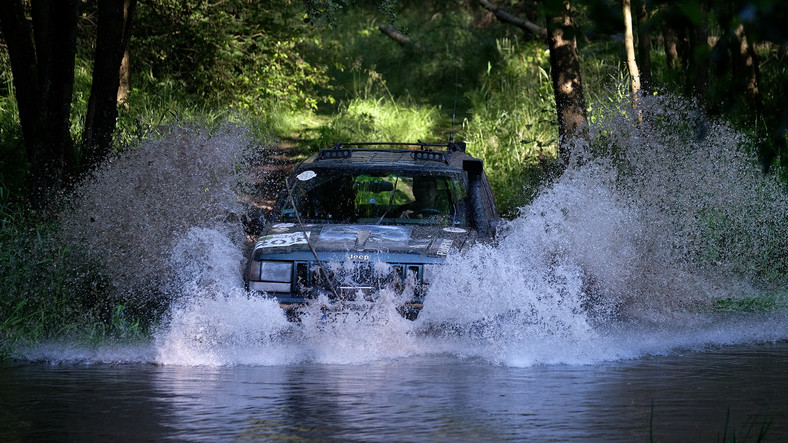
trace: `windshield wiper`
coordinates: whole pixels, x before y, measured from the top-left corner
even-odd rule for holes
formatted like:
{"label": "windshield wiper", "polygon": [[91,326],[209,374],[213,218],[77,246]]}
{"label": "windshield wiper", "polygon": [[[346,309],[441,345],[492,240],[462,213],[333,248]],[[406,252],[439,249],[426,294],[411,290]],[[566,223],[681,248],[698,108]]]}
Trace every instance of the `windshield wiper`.
{"label": "windshield wiper", "polygon": [[334,285],[329,273],[328,273],[319,257],[310,240],[309,234],[306,231],[298,210],[289,184],[287,178],[285,178],[285,184],[289,200],[293,207],[295,217],[308,246],[314,257],[317,264],[331,291],[335,298],[339,298],[339,295]]}
{"label": "windshield wiper", "polygon": [[385,217],[387,215],[391,208],[396,191],[399,177],[398,176],[395,178],[395,182],[389,199],[388,205],[386,210],[378,220],[375,225],[380,225]]}

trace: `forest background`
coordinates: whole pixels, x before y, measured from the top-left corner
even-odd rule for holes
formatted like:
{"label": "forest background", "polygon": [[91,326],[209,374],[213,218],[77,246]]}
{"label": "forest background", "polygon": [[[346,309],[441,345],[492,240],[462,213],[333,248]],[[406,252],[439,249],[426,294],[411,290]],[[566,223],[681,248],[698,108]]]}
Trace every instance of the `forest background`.
{"label": "forest background", "polygon": [[[334,1],[320,0],[72,0],[54,2],[13,0],[0,5],[0,206],[3,271],[7,284],[41,274],[52,258],[30,263],[31,244],[58,223],[54,215],[68,199],[70,188],[100,163],[144,140],[160,136],[178,125],[195,124],[205,128],[230,120],[251,129],[261,145],[275,138],[294,146],[298,157],[339,141],[448,141],[449,136],[468,142],[470,153],[484,159],[502,214],[511,218],[561,166],[562,105],[555,93],[548,29],[561,29],[576,52],[582,76],[580,102],[585,119],[595,120],[594,108],[624,99],[636,104],[637,95],[680,94],[697,103],[712,118],[724,118],[752,141],[741,148],[759,162],[765,174],[784,176],[788,165],[787,131],[788,37],[784,24],[788,8],[783,0],[673,1],[591,1],[381,0]],[[4,331],[17,330],[42,310],[10,296],[2,305]],[[14,54],[28,54],[26,72],[14,65]],[[58,278],[50,278],[45,290],[50,294]],[[550,28],[556,17],[572,19]],[[36,124],[25,128],[26,112]],[[627,5],[633,26],[627,28]]]}

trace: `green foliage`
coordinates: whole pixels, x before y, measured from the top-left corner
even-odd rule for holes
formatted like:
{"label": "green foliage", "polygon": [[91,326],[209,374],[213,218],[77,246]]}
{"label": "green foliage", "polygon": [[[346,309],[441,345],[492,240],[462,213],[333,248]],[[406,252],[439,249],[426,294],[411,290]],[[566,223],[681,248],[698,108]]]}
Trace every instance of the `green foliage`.
{"label": "green foliage", "polygon": [[15,194],[22,192],[27,162],[25,151],[22,147],[22,132],[18,120],[18,109],[12,79],[9,59],[6,52],[0,50],[0,189],[5,193],[3,201],[7,199],[9,191]]}
{"label": "green foliage", "polygon": [[397,17],[394,7],[400,2],[396,0],[302,0],[309,22],[316,26],[337,25],[337,16],[343,8],[350,6],[357,7],[365,7],[368,9],[376,9],[384,15],[388,17],[391,22],[395,21]]}
{"label": "green foliage", "polygon": [[317,146],[322,147],[341,141],[414,141],[422,138],[431,139],[437,138],[435,128],[436,122],[439,118],[437,108],[426,106],[407,106],[407,100],[381,99],[355,99],[342,108],[330,122],[321,129],[319,137],[316,141]]}
{"label": "green foliage", "polygon": [[[524,44],[519,32],[501,24],[485,27],[474,26],[476,9],[450,3],[432,4],[433,11],[430,17],[404,9],[397,17],[397,27],[422,48],[402,47],[381,33],[376,18],[369,18],[357,11],[345,11],[335,16],[338,25],[326,31],[321,60],[332,67],[329,72],[334,79],[333,93],[338,101],[337,106],[320,109],[331,113],[328,124],[322,129],[317,144],[323,146],[342,140],[447,140],[450,134],[469,143],[469,150],[484,159],[502,211],[510,216],[533,195],[543,173],[537,159],[541,151],[548,157],[554,156],[556,127],[546,48],[539,44]],[[403,123],[395,124],[393,119],[402,119]]]}
{"label": "green foliage", "polygon": [[746,312],[765,312],[788,309],[788,293],[784,292],[766,292],[759,295],[735,299],[731,298],[714,301],[714,308],[716,311],[737,313]]}
{"label": "green foliage", "polygon": [[278,102],[293,108],[317,106],[316,88],[325,85],[328,79],[324,68],[310,63],[299,52],[301,47],[308,42],[320,44],[308,35],[314,30],[303,23],[304,13],[301,5],[297,2],[282,0],[264,3],[233,0],[218,3],[201,0],[182,1],[159,0],[141,3],[138,7],[132,44],[136,51],[134,71],[145,73],[151,85],[161,82],[174,82],[179,90],[193,96],[209,106],[219,108],[228,106],[255,111],[265,102]]}
{"label": "green foliage", "polygon": [[549,74],[549,55],[542,45],[535,43],[522,44],[510,39],[500,39],[497,46],[501,62],[495,65],[489,63],[480,87],[467,92],[473,117],[463,122],[463,134],[469,145],[469,152],[483,159],[502,215],[512,216],[533,197],[545,172],[543,168],[548,157],[555,158],[557,150],[557,126],[555,120],[556,111]]}
{"label": "green foliage", "polygon": [[143,306],[129,306],[128,302],[114,299],[111,287],[95,266],[84,261],[73,245],[59,245],[53,233],[56,225],[39,222],[38,217],[9,202],[4,188],[0,188],[0,215],[2,222],[0,229],[0,293],[4,294],[0,299],[0,359],[11,357],[18,346],[52,338],[70,337],[93,340],[111,338],[127,340],[144,338],[155,320],[145,316],[151,311]]}
{"label": "green foliage", "polygon": [[620,103],[628,99],[631,95],[630,80],[624,61],[621,45],[604,41],[587,44],[580,49],[580,59],[583,84],[588,114],[589,122],[593,124],[596,116],[594,111],[607,105],[615,103]]}
{"label": "green foliage", "polygon": [[[323,31],[323,49],[312,53],[323,64],[330,67],[329,73],[333,79],[331,93],[339,102],[378,93],[395,98],[410,97],[414,103],[427,103],[445,110],[445,127],[451,125],[451,112],[464,112],[467,108],[463,92],[478,85],[480,72],[497,53],[495,47],[495,32],[484,30],[472,30],[471,25],[473,17],[469,10],[450,4],[441,4],[433,14],[426,16],[418,11],[403,11],[398,15],[397,26],[407,37],[424,48],[421,52],[415,48],[402,47],[378,30],[378,16],[368,16],[357,10],[349,10],[337,16],[337,26]],[[376,76],[383,80],[386,88],[370,91],[368,77]],[[326,107],[324,111],[331,112],[334,108]]]}
{"label": "green foliage", "polygon": [[437,106],[416,103],[409,95],[398,98],[392,95],[381,75],[373,70],[369,70],[354,77],[355,98],[341,104],[339,108],[320,129],[319,136],[313,143],[316,148],[332,145],[339,141],[413,141],[421,139],[430,140],[441,138],[438,125],[441,119],[440,110]]}

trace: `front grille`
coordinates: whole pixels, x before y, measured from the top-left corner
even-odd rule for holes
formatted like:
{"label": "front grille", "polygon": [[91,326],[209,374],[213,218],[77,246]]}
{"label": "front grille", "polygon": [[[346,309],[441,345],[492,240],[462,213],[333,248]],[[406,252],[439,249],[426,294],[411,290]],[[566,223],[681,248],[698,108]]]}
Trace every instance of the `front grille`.
{"label": "front grille", "polygon": [[334,299],[331,286],[335,289],[339,297],[346,300],[355,300],[359,294],[363,294],[365,299],[373,296],[376,291],[387,287],[401,289],[407,286],[408,279],[412,279],[416,292],[416,296],[420,295],[423,276],[423,267],[419,264],[386,264],[363,262],[348,264],[324,263],[325,270],[328,275],[324,275],[317,263],[313,261],[295,262],[295,276],[294,291],[312,299],[322,293]]}

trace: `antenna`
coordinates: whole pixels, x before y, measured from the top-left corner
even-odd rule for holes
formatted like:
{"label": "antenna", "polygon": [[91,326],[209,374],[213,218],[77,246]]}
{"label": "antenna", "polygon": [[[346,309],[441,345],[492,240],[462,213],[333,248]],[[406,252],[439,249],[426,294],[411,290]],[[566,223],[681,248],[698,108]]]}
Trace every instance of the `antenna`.
{"label": "antenna", "polygon": [[458,79],[458,75],[457,66],[455,66],[455,81],[454,83],[455,87],[454,96],[454,100],[452,114],[451,130],[450,131],[449,144],[453,143],[453,134],[455,123],[456,108],[457,102]]}
{"label": "antenna", "polygon": [[452,122],[451,127],[452,125],[452,131],[450,131],[449,143],[453,143],[453,131],[455,120],[455,114],[453,111],[452,116]]}

